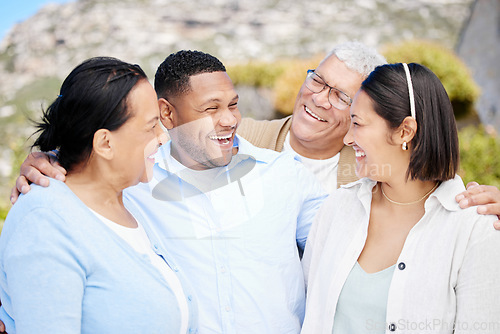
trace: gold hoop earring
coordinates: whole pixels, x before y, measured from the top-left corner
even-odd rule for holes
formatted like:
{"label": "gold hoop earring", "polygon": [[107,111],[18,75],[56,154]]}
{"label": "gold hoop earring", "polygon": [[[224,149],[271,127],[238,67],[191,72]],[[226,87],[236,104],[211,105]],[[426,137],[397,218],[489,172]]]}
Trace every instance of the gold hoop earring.
{"label": "gold hoop earring", "polygon": [[407,144],[406,140],[404,143],[403,141],[402,148],[404,151],[408,150]]}

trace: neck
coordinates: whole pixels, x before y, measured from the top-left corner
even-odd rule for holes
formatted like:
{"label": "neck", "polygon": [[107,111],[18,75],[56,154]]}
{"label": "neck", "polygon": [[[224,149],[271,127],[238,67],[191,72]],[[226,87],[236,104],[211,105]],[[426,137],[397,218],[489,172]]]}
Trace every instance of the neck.
{"label": "neck", "polygon": [[102,214],[103,208],[123,208],[122,193],[123,189],[127,186],[120,186],[116,184],[113,181],[112,177],[102,177],[102,175],[110,175],[110,173],[100,173],[92,168],[88,167],[87,168],[79,169],[69,172],[66,178],[66,184],[85,205],[97,212]]}
{"label": "neck", "polygon": [[435,181],[402,181],[398,182],[386,182],[379,183],[380,190],[379,198],[391,205],[402,207],[419,206],[423,207],[426,199],[432,194],[437,187],[439,183]]}
{"label": "neck", "polygon": [[306,141],[298,139],[290,130],[290,145],[295,152],[304,157],[311,159],[322,160],[331,158],[340,152],[344,146],[342,138],[333,139],[327,143],[316,141]]}

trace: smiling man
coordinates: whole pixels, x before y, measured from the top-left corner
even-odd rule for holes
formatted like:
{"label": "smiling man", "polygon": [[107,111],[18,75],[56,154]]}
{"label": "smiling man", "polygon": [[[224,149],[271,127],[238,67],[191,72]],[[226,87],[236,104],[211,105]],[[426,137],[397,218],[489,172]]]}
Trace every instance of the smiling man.
{"label": "smiling man", "polygon": [[239,134],[257,146],[278,151],[288,151],[299,155],[304,165],[314,173],[324,188],[330,192],[342,185],[357,180],[354,170],[355,162],[354,152],[351,148],[344,145],[343,139],[350,126],[349,109],[353,97],[361,85],[361,83],[376,66],[386,63],[385,59],[375,50],[357,42],[347,42],[337,46],[323,59],[315,70],[309,70],[305,80],[297,96],[293,111],[293,115],[279,120],[267,121],[258,121],[251,119],[244,119],[238,131]]}
{"label": "smiling man", "polygon": [[[126,206],[133,202],[140,208],[144,216],[155,224],[165,245],[165,251],[171,255],[175,263],[168,263],[174,271],[182,271],[195,292],[198,301],[200,333],[299,333],[304,316],[305,300],[305,286],[297,245],[303,250],[314,215],[327,195],[313,175],[291,154],[283,154],[255,147],[235,133],[241,119],[237,104],[238,96],[223,64],[211,55],[196,51],[180,51],[167,57],[157,70],[155,84],[162,124],[167,127],[171,140],[157,150],[152,181],[124,190],[124,201]],[[161,249],[161,245],[152,245],[154,250]]]}
{"label": "smiling man", "polygon": [[167,250],[175,259],[194,289],[198,297],[200,333],[299,333],[304,313],[305,293],[302,270],[296,246],[304,247],[309,229],[316,212],[326,195],[311,173],[292,154],[283,154],[255,147],[235,133],[241,119],[237,104],[238,96],[223,64],[213,56],[197,51],[181,51],[167,57],[156,72],[155,87],[159,100],[161,122],[168,129],[171,141],[159,148],[152,182],[132,188],[126,192],[126,199],[137,204],[146,216],[157,225],[162,234]]}
{"label": "smiling man", "polygon": [[[292,116],[270,121],[245,118],[238,129],[238,133],[256,146],[270,149],[280,152],[291,152],[300,156],[301,161],[317,178],[325,189],[330,192],[343,185],[358,179],[355,173],[355,154],[352,148],[344,145],[343,139],[349,128],[349,108],[353,97],[360,87],[363,80],[379,65],[385,64],[386,60],[376,50],[358,42],[347,42],[335,46],[314,71],[309,71],[297,96]],[[477,206],[478,213],[498,215],[499,219],[494,225],[496,229],[500,230],[500,191],[497,187],[477,184],[473,181],[467,185],[467,190],[456,197],[461,207]]]}

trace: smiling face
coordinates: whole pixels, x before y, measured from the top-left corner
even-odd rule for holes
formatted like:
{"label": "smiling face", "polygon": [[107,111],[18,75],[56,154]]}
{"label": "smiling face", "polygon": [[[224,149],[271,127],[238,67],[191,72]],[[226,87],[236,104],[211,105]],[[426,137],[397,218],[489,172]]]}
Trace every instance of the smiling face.
{"label": "smiling face", "polygon": [[[348,130],[350,122],[349,117],[349,108],[342,110],[338,110],[331,105],[328,99],[328,88],[319,93],[314,93],[306,87],[304,82],[299,92],[294,108],[290,136],[292,148],[298,153],[304,156],[312,158],[328,158],[338,153],[343,146],[342,139]],[[352,98],[361,85],[363,79],[362,75],[351,70],[342,62],[337,57],[332,55],[321,62],[315,71],[327,84],[340,90],[348,95]]]}
{"label": "smiling face", "polygon": [[159,125],[159,112],[156,94],[150,83],[146,80],[140,80],[129,93],[126,100],[128,112],[132,115],[120,128],[112,132],[113,144],[113,148],[116,153],[115,158],[113,163],[117,166],[114,170],[123,171],[122,180],[127,184],[133,185],[139,182],[148,182],[152,176],[154,161],[153,157],[159,146],[159,137],[162,135],[163,131]]}
{"label": "smiling face", "polygon": [[217,72],[197,74],[190,77],[190,90],[186,93],[171,98],[167,101],[163,99],[159,99],[162,121],[169,131],[172,142],[172,156],[182,164],[187,167],[198,170],[208,169],[227,165],[231,160],[234,152],[233,145],[236,129],[241,119],[237,104],[238,96],[230,79],[226,72]]}
{"label": "smiling face", "polygon": [[351,119],[351,123],[350,128],[344,139],[345,144],[352,146],[356,154],[356,175],[361,178],[366,177],[379,181],[385,181],[392,175],[404,175],[409,163],[408,154],[405,154],[400,145],[395,139],[397,135],[397,130],[390,129],[386,121],[375,112],[370,97],[363,91],[361,90],[355,95],[353,103],[350,109]]}

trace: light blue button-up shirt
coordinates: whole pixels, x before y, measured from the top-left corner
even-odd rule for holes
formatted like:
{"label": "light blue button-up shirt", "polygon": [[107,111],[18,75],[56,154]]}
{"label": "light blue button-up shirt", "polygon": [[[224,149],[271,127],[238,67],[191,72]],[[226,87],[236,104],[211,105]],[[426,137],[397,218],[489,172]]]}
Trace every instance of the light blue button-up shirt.
{"label": "light blue button-up shirt", "polygon": [[305,303],[305,289],[297,244],[303,249],[312,222],[316,212],[326,195],[313,175],[292,155],[257,148],[238,136],[234,142],[240,149],[228,166],[201,172],[189,170],[170,156],[170,142],[161,147],[157,155],[153,180],[147,184],[141,184],[126,191],[125,197],[139,206],[143,213],[158,229],[163,236],[167,250],[182,269],[198,297],[200,333],[299,333],[303,319]]}

